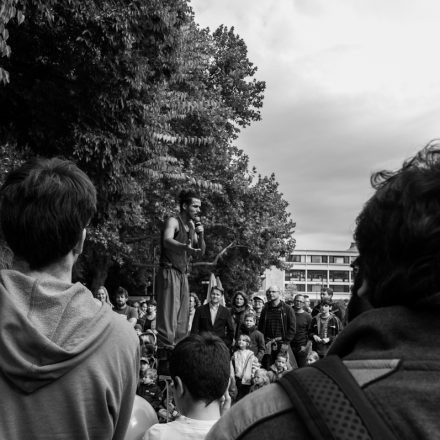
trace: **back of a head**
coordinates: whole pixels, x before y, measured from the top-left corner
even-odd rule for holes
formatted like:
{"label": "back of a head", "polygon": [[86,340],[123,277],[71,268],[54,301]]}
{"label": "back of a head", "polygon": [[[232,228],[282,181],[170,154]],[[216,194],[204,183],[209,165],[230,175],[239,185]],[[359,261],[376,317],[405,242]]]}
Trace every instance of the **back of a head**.
{"label": "back of a head", "polygon": [[401,169],[395,172],[384,171],[374,174],[371,180],[376,192],[367,203],[357,219],[355,237],[360,255],[358,260],[360,272],[368,284],[368,299],[374,307],[394,305],[412,305],[418,301],[440,291],[440,140],[429,144],[410,160],[406,161]]}
{"label": "back of a head", "polygon": [[221,398],[227,389],[230,375],[230,356],[229,351],[225,343],[219,338],[209,333],[205,333],[198,335],[191,335],[179,342],[175,347],[171,355],[169,363],[170,374],[172,378],[179,376],[183,383],[187,388],[194,400],[203,401],[207,405]]}
{"label": "back of a head", "polygon": [[1,209],[0,214],[0,222],[4,238],[15,255],[28,263],[31,269],[40,269],[59,260],[70,252],[80,240],[82,232],[96,211],[96,190],[88,176],[73,163],[69,161],[55,158],[51,159],[33,159],[7,175],[6,179],[0,190]]}

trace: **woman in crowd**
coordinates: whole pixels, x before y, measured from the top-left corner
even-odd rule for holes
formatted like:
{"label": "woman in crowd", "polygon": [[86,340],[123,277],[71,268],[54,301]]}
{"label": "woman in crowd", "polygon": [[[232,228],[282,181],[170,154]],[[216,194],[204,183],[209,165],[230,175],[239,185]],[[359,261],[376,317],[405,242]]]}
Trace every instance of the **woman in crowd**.
{"label": "woman in crowd", "polygon": [[147,307],[148,309],[147,303],[146,301],[142,301],[138,310],[138,317],[137,324],[141,325],[143,330],[145,324],[147,312]]}
{"label": "woman in crowd", "polygon": [[234,336],[236,340],[239,334],[240,326],[244,323],[244,319],[245,315],[253,311],[252,307],[249,305],[249,301],[247,295],[241,291],[236,291],[232,298],[232,305],[230,310],[234,322],[235,330],[235,334]]}
{"label": "woman in crowd", "polygon": [[190,293],[189,304],[189,316],[188,329],[188,333],[190,333],[194,316],[195,315],[195,311],[201,304],[201,303],[197,295],[193,292]]}
{"label": "woman in crowd", "polygon": [[105,303],[109,305],[112,309],[114,307],[112,303],[110,302],[109,295],[107,290],[104,286],[100,286],[97,290],[95,294],[95,298],[104,304]]}

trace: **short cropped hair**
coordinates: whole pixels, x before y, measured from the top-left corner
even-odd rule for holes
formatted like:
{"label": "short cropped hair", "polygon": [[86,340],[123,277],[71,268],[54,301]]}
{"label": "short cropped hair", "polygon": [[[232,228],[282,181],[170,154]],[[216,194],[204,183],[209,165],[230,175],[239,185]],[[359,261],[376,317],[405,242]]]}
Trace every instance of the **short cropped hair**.
{"label": "short cropped hair", "polygon": [[123,297],[124,295],[127,299],[129,295],[128,296],[128,291],[124,288],[120,286],[120,287],[117,288],[115,296],[123,295]]}
{"label": "short cropped hair", "polygon": [[325,292],[330,296],[332,297],[333,295],[333,289],[332,289],[328,287],[324,287],[322,288],[321,289],[321,293],[325,293]]}
{"label": "short cropped hair", "polygon": [[392,305],[410,305],[440,291],[440,140],[434,140],[427,145],[412,158],[404,162],[402,168],[395,172],[383,171],[372,174],[371,183],[376,192],[365,205],[356,222],[355,239],[360,253],[358,260],[359,271],[367,281],[369,302],[375,307],[382,307]]}
{"label": "short cropped hair", "polygon": [[96,211],[96,189],[86,174],[70,161],[55,158],[51,159],[36,159],[30,160],[8,174],[5,181],[0,189],[0,223],[5,240],[16,256],[26,261],[31,269],[40,269],[59,260],[72,250],[81,238],[82,232]]}
{"label": "short cropped hair", "polygon": [[221,398],[227,389],[230,375],[230,356],[229,351],[225,343],[218,337],[209,333],[203,333],[201,334],[188,336],[177,344],[171,354],[169,362],[169,369],[171,377],[175,380],[176,376],[180,378],[194,399],[202,401],[207,405]]}
{"label": "short cropped hair", "polygon": [[193,199],[199,199],[200,201],[200,195],[194,191],[192,190],[182,190],[179,194],[178,199],[179,197],[179,202],[180,210],[182,210],[184,204],[190,205],[193,201]]}

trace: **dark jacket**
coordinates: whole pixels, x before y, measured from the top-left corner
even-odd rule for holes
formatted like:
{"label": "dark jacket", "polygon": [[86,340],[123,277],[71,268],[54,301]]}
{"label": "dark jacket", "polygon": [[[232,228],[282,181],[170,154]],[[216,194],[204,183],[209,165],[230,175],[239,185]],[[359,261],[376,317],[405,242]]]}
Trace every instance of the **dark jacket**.
{"label": "dark jacket", "polygon": [[[438,317],[440,313],[440,293],[422,306],[411,309],[403,306],[393,306],[371,310],[363,313],[351,322],[340,334],[330,349],[329,354],[335,354],[341,357],[348,367],[359,373],[367,372],[360,377],[363,391],[395,436],[401,440],[414,439],[428,440],[438,437],[440,430],[440,419],[438,415],[438,403],[440,399],[440,389],[437,384],[440,373],[440,321]],[[288,397],[281,387],[275,384],[264,387],[236,404],[213,427],[206,439],[226,440],[239,439],[244,440],[273,438],[273,433],[277,432],[277,438],[289,438],[294,431],[296,440],[310,439],[311,435]],[[377,368],[380,363],[395,364],[395,360],[401,360],[397,367],[384,369],[385,375]]]}
{"label": "dark jacket", "polygon": [[193,334],[198,334],[204,332],[210,332],[220,337],[230,349],[232,347],[234,332],[234,324],[230,312],[226,307],[219,305],[214,325],[212,324],[209,304],[202,305],[196,309],[192,325],[191,332]]}
{"label": "dark jacket", "polygon": [[[280,310],[280,317],[282,324],[283,333],[281,336],[282,342],[286,344],[290,344],[295,335],[296,327],[296,320],[294,312],[291,306],[288,305],[281,301],[279,305],[275,307]],[[269,308],[272,308],[269,302],[264,307],[261,313],[258,325],[258,329],[264,336],[266,340],[268,338],[267,331],[267,312]]]}
{"label": "dark jacket", "polygon": [[[331,303],[330,301],[330,312],[336,316],[342,323],[343,320],[343,315],[342,311],[340,307],[337,303],[332,301]],[[311,313],[312,317],[314,317],[320,313],[321,302],[320,302],[313,308]]]}
{"label": "dark jacket", "polygon": [[249,348],[254,354],[257,358],[260,363],[261,363],[263,356],[265,352],[265,343],[263,334],[258,330],[255,326],[249,329],[243,324],[240,327],[237,338],[242,334],[250,336],[251,343]]}

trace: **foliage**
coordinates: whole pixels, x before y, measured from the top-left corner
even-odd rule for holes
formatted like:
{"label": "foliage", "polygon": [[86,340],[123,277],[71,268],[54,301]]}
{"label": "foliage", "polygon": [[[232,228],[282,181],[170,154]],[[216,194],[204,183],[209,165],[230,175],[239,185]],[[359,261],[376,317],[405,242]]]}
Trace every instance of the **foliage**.
{"label": "foliage", "polygon": [[[193,14],[186,0],[98,1],[7,0],[0,12],[0,51],[3,67],[0,73],[6,85],[0,87],[0,145],[16,145],[19,150],[45,156],[56,155],[75,160],[91,177],[98,189],[98,212],[89,229],[87,250],[76,269],[76,276],[94,289],[106,281],[125,284],[132,291],[143,291],[156,263],[161,225],[165,216],[176,212],[175,196],[183,186],[200,189],[204,202],[204,222],[207,230],[208,258],[212,258],[234,240],[234,246],[219,263],[217,270],[230,290],[239,285],[247,289],[256,289],[260,273],[265,266],[280,262],[280,256],[294,245],[292,239],[293,226],[274,177],[261,177],[248,170],[248,157],[232,145],[240,129],[259,119],[265,84],[253,78],[257,70],[249,60],[245,43],[232,29],[222,26],[213,33],[196,25]],[[195,277],[206,278],[206,267],[196,269]]]}

